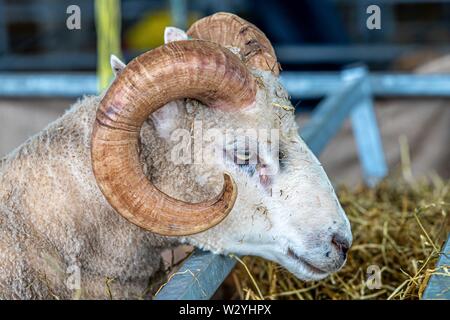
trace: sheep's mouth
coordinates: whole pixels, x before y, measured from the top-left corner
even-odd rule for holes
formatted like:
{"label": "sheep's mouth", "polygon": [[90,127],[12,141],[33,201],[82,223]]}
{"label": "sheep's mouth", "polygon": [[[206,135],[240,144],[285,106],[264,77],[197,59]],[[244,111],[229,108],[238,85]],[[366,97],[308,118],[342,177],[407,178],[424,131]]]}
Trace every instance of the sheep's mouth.
{"label": "sheep's mouth", "polygon": [[287,254],[289,257],[295,260],[305,266],[306,269],[312,273],[317,274],[327,274],[327,272],[315,266],[303,258],[296,254],[294,250],[292,248],[288,247]]}

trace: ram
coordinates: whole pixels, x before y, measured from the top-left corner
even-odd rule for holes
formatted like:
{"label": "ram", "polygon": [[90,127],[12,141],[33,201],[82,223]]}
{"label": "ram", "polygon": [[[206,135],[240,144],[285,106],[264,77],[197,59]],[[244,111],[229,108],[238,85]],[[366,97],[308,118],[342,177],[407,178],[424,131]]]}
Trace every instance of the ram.
{"label": "ram", "polygon": [[168,28],[166,44],[139,56],[125,66],[113,59],[116,78],[103,95],[82,98],[63,116],[1,160],[0,183],[0,297],[8,299],[83,298],[128,298],[149,297],[146,289],[162,265],[161,251],[184,242],[220,254],[257,255],[277,262],[303,280],[321,279],[341,268],[352,240],[349,222],[321,165],[298,135],[292,107],[286,92],[279,82],[279,68],[273,48],[263,33],[253,25],[232,14],[220,13],[198,20],[186,33]]}

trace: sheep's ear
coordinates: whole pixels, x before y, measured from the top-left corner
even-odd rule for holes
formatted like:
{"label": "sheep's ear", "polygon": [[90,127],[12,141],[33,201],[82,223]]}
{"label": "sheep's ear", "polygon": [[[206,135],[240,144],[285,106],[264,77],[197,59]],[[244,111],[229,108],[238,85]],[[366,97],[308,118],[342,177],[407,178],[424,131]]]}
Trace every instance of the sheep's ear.
{"label": "sheep's ear", "polygon": [[188,36],[185,31],[175,27],[166,27],[164,33],[164,40],[165,44],[175,41],[186,40],[188,39]]}
{"label": "sheep's ear", "polygon": [[177,128],[179,119],[181,115],[184,111],[184,106],[182,101],[178,100],[169,103],[164,106],[151,114],[151,119],[157,131],[159,136],[165,139],[169,139],[173,131]]}
{"label": "sheep's ear", "polygon": [[113,72],[116,77],[123,69],[124,69],[126,65],[116,56],[112,54],[111,53],[110,60],[110,64]]}

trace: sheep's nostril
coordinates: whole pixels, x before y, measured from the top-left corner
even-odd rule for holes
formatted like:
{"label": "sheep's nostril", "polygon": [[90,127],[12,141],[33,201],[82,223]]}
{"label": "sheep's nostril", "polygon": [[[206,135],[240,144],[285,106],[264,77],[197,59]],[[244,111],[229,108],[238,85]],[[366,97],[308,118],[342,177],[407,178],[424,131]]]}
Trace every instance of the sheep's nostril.
{"label": "sheep's nostril", "polygon": [[348,251],[349,249],[349,242],[343,237],[338,234],[334,234],[331,241],[338,251],[342,256],[345,260]]}

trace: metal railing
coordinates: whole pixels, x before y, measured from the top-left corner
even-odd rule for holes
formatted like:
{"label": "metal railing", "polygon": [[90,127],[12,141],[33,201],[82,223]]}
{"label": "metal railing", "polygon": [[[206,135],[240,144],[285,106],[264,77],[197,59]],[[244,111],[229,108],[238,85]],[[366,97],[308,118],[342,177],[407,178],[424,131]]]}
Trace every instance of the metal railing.
{"label": "metal railing", "polygon": [[[30,73],[0,72],[0,96],[17,96],[21,97],[44,96],[67,97],[77,97],[87,94],[97,94],[97,78],[95,73]],[[370,73],[367,77],[370,83],[371,90],[373,95],[386,97],[393,96],[405,97],[410,96],[443,97],[450,97],[450,75],[425,75],[390,73]],[[322,98],[340,89],[342,84],[342,74],[338,72],[304,72],[284,71],[281,76],[281,81],[291,96],[305,99],[312,98]]]}

